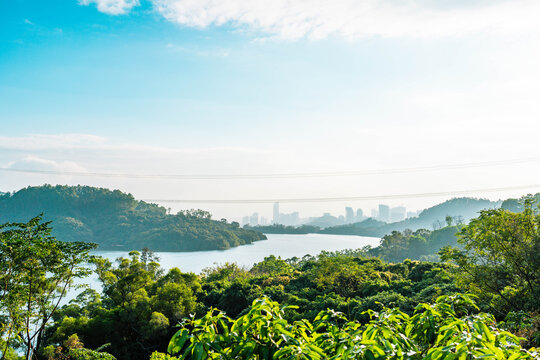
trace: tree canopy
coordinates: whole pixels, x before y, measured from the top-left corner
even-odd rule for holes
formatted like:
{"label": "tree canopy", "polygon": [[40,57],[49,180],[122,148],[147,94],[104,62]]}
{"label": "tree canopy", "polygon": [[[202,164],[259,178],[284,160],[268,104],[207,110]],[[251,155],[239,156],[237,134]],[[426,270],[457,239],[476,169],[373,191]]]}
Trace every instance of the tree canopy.
{"label": "tree canopy", "polygon": [[458,277],[462,284],[467,284],[471,290],[480,295],[488,298],[494,311],[505,313],[511,310],[539,311],[540,305],[540,216],[533,206],[535,200],[531,197],[524,199],[524,211],[516,212],[504,209],[495,209],[482,211],[479,217],[473,220],[460,231],[458,241],[463,248],[445,248],[440,252],[443,260],[453,261],[459,266]]}
{"label": "tree canopy", "polygon": [[43,334],[75,278],[82,278],[89,274],[90,269],[84,266],[90,259],[89,251],[95,248],[95,244],[79,242],[62,242],[51,236],[50,222],[42,222],[41,217],[36,217],[25,223],[7,223],[0,226],[0,334],[4,340],[2,358],[7,354],[10,348],[19,348],[24,350],[26,359],[34,358],[39,352]]}
{"label": "tree canopy", "polygon": [[0,222],[24,221],[40,213],[44,213],[45,220],[54,222],[53,235],[63,241],[83,241],[97,243],[100,250],[139,250],[146,247],[156,251],[187,251],[225,249],[266,239],[264,235],[258,232],[240,228],[237,222],[230,223],[212,220],[208,212],[200,210],[186,210],[173,215],[167,213],[166,209],[158,205],[136,200],[132,195],[115,190],[85,186],[45,186],[28,187],[12,194],[8,193],[0,196]]}

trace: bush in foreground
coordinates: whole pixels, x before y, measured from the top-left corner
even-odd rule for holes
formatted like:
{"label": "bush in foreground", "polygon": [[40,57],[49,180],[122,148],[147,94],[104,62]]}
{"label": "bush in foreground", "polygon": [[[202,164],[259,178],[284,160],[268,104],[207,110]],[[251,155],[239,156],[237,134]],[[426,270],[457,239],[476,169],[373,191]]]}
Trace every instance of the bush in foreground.
{"label": "bush in foreground", "polygon": [[413,315],[409,316],[397,309],[384,309],[380,312],[368,311],[371,319],[366,325],[348,319],[341,313],[330,310],[321,312],[313,322],[303,320],[290,323],[283,316],[287,308],[267,298],[256,299],[247,313],[233,321],[222,312],[213,309],[200,319],[186,320],[171,340],[168,349],[168,354],[154,353],[150,360],[193,359],[404,359],[474,359],[478,358],[495,359],[538,359],[538,354],[535,348],[527,350],[520,346],[520,338],[508,332],[498,329],[491,314],[477,313],[478,308],[468,295],[457,294],[450,296],[440,296],[433,305],[423,303],[417,306]]}

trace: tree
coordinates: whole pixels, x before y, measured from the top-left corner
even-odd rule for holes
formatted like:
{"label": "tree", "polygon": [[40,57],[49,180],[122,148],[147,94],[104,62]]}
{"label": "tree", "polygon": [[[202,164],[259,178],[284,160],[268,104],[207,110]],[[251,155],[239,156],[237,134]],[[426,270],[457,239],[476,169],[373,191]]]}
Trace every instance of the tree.
{"label": "tree", "polygon": [[42,222],[41,215],[32,219],[27,223],[6,223],[0,226],[0,312],[3,316],[0,326],[0,333],[5,342],[2,352],[3,360],[11,347],[23,347],[26,359],[35,359],[39,350],[44,330],[58,308],[62,300],[72,285],[74,279],[84,277],[89,274],[90,269],[84,265],[90,260],[89,250],[95,248],[95,244],[78,242],[62,242],[51,236],[50,222]]}
{"label": "tree", "polygon": [[463,250],[448,247],[443,249],[440,254],[442,259],[455,262],[459,265],[458,277],[463,284],[468,284],[472,291],[489,297],[491,305],[501,316],[512,310],[520,310],[533,311],[540,307],[540,215],[533,211],[533,197],[524,198],[524,210],[518,213],[503,209],[483,210],[479,217],[473,220],[460,231],[457,241],[463,246]]}
{"label": "tree", "polygon": [[147,250],[143,250],[142,254],[136,251],[131,252],[129,258],[119,258],[115,264],[104,258],[95,258],[96,271],[103,288],[102,296],[89,292],[81,295],[78,299],[63,307],[56,317],[54,326],[49,328],[45,338],[46,344],[55,347],[65,342],[70,335],[77,334],[85,345],[91,349],[100,348],[109,343],[106,351],[119,360],[146,360],[153,351],[166,346],[166,341],[174,331],[174,326],[183,318],[196,310],[196,295],[200,290],[200,284],[197,275],[190,273],[183,273],[177,268],[172,268],[166,274],[157,262],[157,258]]}
{"label": "tree", "polygon": [[170,341],[167,354],[154,353],[150,360],[241,359],[303,359],[307,360],[340,359],[374,359],[417,360],[490,358],[495,359],[537,359],[538,353],[536,349],[525,350],[521,347],[517,336],[498,329],[491,314],[473,314],[478,308],[468,295],[456,294],[452,296],[440,296],[434,305],[422,303],[416,307],[412,317],[396,309],[384,309],[380,312],[366,311],[372,319],[365,325],[355,321],[349,321],[344,314],[331,310],[321,311],[312,323],[305,319],[291,323],[285,319],[285,312],[294,306],[281,306],[276,302],[264,297],[254,301],[246,314],[235,320],[212,308],[204,317],[187,320]]}

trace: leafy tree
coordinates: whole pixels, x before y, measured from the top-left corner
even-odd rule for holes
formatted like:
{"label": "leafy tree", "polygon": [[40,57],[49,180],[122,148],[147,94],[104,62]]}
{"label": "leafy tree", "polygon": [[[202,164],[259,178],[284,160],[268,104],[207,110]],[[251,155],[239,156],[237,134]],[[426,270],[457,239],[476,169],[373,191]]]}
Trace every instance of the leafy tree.
{"label": "leafy tree", "polygon": [[264,260],[254,265],[250,271],[251,273],[256,274],[271,274],[269,275],[284,274],[291,273],[293,269],[291,265],[290,265],[284,260],[279,257],[277,258],[273,255],[264,258]]}
{"label": "leafy tree", "polygon": [[451,293],[459,290],[453,283],[453,278],[449,272],[450,264],[428,263],[408,260],[404,263],[388,264],[377,258],[368,258],[364,249],[333,252],[324,252],[317,256],[306,256],[301,259],[282,260],[271,256],[254,266],[249,272],[231,264],[205,270],[202,280],[202,292],[198,294],[199,301],[207,307],[216,307],[226,311],[228,315],[234,317],[244,314],[252,301],[257,298],[266,295],[280,302],[299,307],[287,313],[289,320],[314,319],[318,312],[329,307],[343,312],[353,319],[366,319],[361,313],[370,308],[380,308],[379,303],[389,306],[398,306],[409,314],[419,302],[431,301],[439,295]]}
{"label": "leafy tree", "polygon": [[493,358],[500,359],[534,359],[538,354],[535,348],[526,350],[520,347],[519,338],[496,327],[493,317],[487,314],[474,314],[477,305],[467,296],[458,294],[453,296],[440,296],[434,305],[418,304],[412,317],[396,309],[384,309],[380,312],[368,311],[371,319],[366,325],[348,320],[344,314],[330,310],[322,311],[312,322],[305,320],[290,322],[285,319],[285,312],[288,308],[266,298],[256,299],[246,314],[235,320],[230,319],[222,312],[212,309],[200,319],[192,318],[184,322],[182,327],[172,338],[168,347],[168,354],[153,353],[151,360],[187,359],[379,359],[414,360]]}
{"label": "leafy tree", "polygon": [[540,309],[540,251],[540,216],[533,211],[533,198],[524,198],[524,211],[517,213],[503,209],[486,210],[481,212],[480,216],[472,221],[460,231],[458,242],[463,246],[463,250],[452,248],[446,248],[441,252],[441,256],[444,260],[453,261],[459,265],[458,278],[463,284],[467,284],[472,291],[480,295],[488,297],[492,308],[502,317],[510,310],[519,311],[519,310],[532,311]]}
{"label": "leafy tree", "polygon": [[78,242],[62,242],[51,236],[50,222],[42,222],[41,215],[25,223],[7,223],[0,226],[0,313],[2,317],[0,324],[0,333],[5,341],[2,351],[2,360],[9,351],[10,346],[20,347],[24,349],[26,359],[36,358],[41,346],[44,332],[70,287],[74,279],[85,277],[90,271],[85,265],[90,259],[89,251],[94,248],[95,244]]}
{"label": "leafy tree", "polygon": [[132,251],[129,258],[118,258],[116,265],[106,259],[100,258],[95,259],[96,270],[103,287],[102,297],[91,291],[85,292],[69,305],[64,306],[55,318],[56,322],[46,334],[46,343],[55,346],[64,343],[68,337],[76,333],[86,345],[93,349],[110,343],[106,350],[118,359],[148,359],[151,352],[166,345],[167,338],[174,332],[174,327],[183,318],[196,311],[196,295],[200,290],[199,278],[193,273],[183,273],[177,268],[171,269],[165,274],[154,256],[146,250],[141,253]]}
{"label": "leafy tree", "polygon": [[457,245],[457,240],[456,233],[460,230],[461,226],[448,226],[432,231],[424,229],[420,229],[415,231],[407,230],[401,231],[394,231],[390,234],[383,236],[379,246],[368,251],[369,255],[378,256],[387,261],[394,262],[400,262],[406,259],[413,259],[433,261],[439,261],[437,253],[442,247],[450,245],[454,246]]}
{"label": "leafy tree", "polygon": [[55,348],[53,346],[49,346],[44,350],[44,354],[48,360],[116,360],[114,356],[104,352],[96,351],[84,348],[83,344],[79,339],[77,335],[73,334],[64,342],[63,346],[59,346]]}

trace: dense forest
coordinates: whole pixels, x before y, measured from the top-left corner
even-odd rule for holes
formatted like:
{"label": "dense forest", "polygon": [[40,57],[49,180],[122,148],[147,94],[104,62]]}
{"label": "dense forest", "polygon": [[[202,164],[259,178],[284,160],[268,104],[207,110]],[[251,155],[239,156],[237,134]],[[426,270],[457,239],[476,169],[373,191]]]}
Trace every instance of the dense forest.
{"label": "dense forest", "polygon": [[28,187],[13,193],[6,193],[0,196],[0,222],[23,222],[43,212],[45,220],[54,222],[53,234],[61,241],[84,241],[98,244],[100,250],[136,250],[146,247],[156,251],[186,251],[226,249],[267,238],[258,232],[240,228],[237,222],[228,223],[223,219],[219,221],[212,220],[210,213],[200,210],[183,211],[169,216],[166,209],[158,205],[135,200],[133,196],[120,191],[86,186],[58,186],[45,185],[36,187]]}
{"label": "dense forest", "polygon": [[[201,274],[183,273],[176,267],[166,271],[159,266],[159,258],[149,250],[135,251],[115,262],[91,255],[92,243],[59,241],[51,235],[50,224],[37,217],[26,223],[8,223],[0,226],[0,350],[4,359],[88,360],[93,359],[117,360],[230,359],[406,359],[410,360],[447,359],[539,359],[540,334],[540,215],[531,196],[523,201],[519,212],[503,209],[484,210],[467,224],[452,224],[434,231],[396,231],[384,237],[379,247],[331,252],[300,258],[283,259],[270,255],[249,269],[228,263],[205,269]],[[61,300],[74,279],[82,279],[93,270],[102,284],[102,293],[82,288],[78,297],[61,307]],[[436,251],[439,262],[410,260],[408,255],[423,253],[427,256]],[[457,232],[455,247],[451,241]]]}

